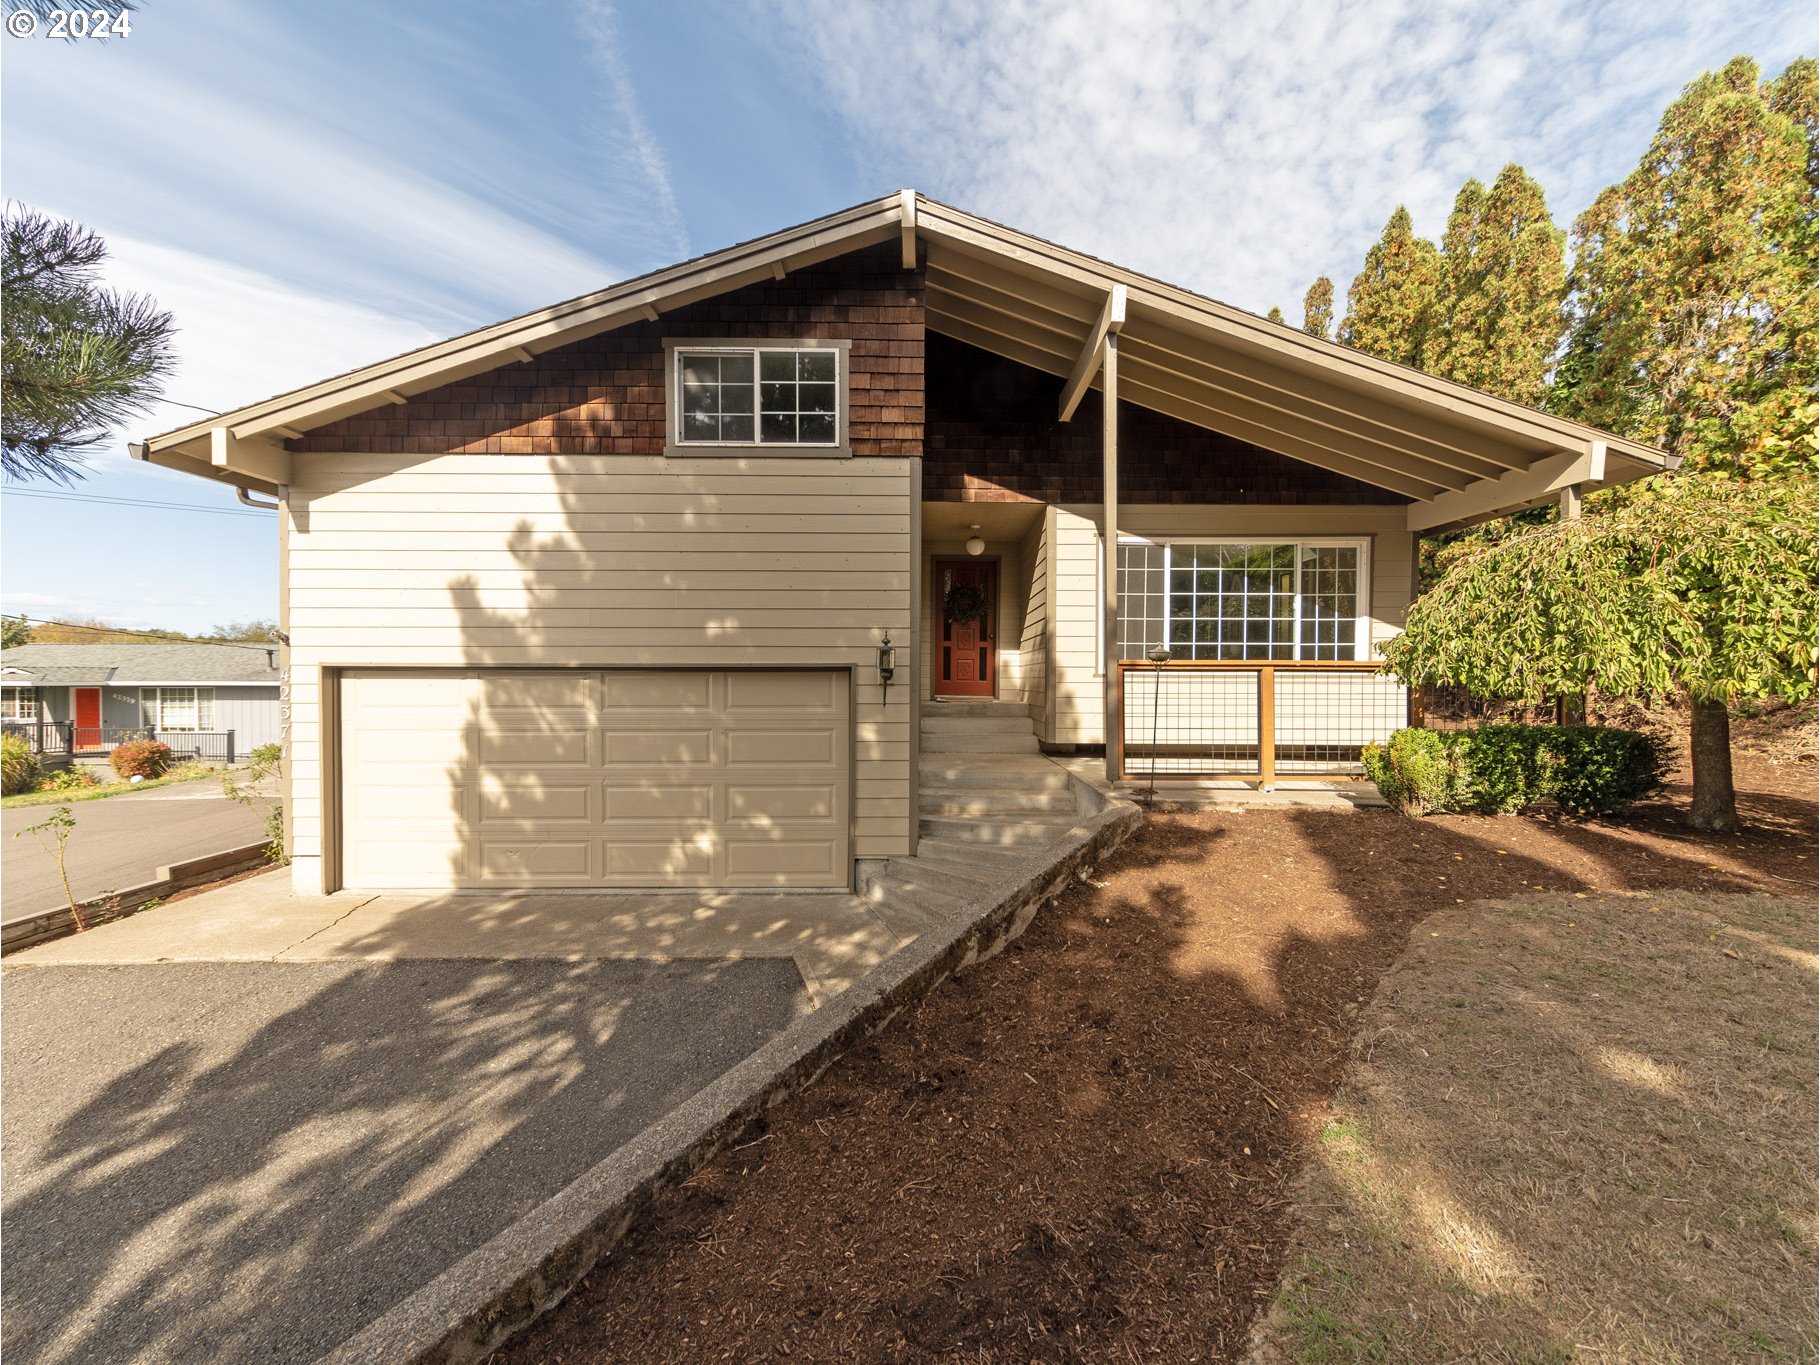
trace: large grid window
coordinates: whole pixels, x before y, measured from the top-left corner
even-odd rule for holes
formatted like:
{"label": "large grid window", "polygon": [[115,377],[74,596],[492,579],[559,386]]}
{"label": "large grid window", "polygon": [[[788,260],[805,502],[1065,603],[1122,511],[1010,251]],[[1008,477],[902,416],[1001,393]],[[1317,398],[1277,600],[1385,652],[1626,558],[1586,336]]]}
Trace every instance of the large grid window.
{"label": "large grid window", "polygon": [[38,694],[35,688],[17,687],[0,688],[0,720],[34,722],[38,717]]}
{"label": "large grid window", "polygon": [[154,730],[185,732],[208,731],[213,725],[213,689],[190,687],[161,687],[145,690],[142,696],[143,724]]}
{"label": "large grid window", "polygon": [[677,434],[680,444],[719,445],[772,445],[831,447],[840,444],[840,353],[834,349],[786,349],[772,348],[689,350],[676,350]]}
{"label": "large grid window", "polygon": [[1161,642],[1177,660],[1354,659],[1359,646],[1362,547],[1357,544],[1131,542],[1119,546],[1119,646],[1122,659],[1139,660]]}

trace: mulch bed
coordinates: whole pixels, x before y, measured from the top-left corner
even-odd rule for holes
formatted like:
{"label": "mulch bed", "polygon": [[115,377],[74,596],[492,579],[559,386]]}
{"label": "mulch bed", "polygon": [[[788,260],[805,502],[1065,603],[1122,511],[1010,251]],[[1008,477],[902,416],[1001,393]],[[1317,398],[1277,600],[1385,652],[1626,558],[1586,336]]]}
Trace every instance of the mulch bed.
{"label": "mulch bed", "polygon": [[1748,832],[1731,838],[1694,837],[1677,824],[1685,790],[1618,820],[1450,817],[1411,821],[1382,810],[1156,814],[1087,883],[1071,887],[1008,952],[940,989],[676,1192],[578,1291],[499,1357],[522,1362],[1231,1360],[1282,1269],[1289,1182],[1324,1125],[1357,1014],[1418,923],[1436,909],[1542,890],[1625,892],[1656,888],[1811,895],[1815,884],[1814,768],[1742,754],[1737,775]]}

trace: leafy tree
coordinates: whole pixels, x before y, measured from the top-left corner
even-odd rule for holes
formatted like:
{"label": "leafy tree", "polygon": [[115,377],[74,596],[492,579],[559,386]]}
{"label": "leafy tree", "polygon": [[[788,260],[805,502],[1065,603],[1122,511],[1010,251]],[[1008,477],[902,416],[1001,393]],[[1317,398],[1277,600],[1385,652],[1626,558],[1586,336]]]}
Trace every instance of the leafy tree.
{"label": "leafy tree", "polygon": [[1691,702],[1693,794],[1689,823],[1702,830],[1729,831],[1739,827],[1731,779],[1728,702],[1778,696],[1798,702],[1814,695],[1820,550],[1813,532],[1820,505],[1813,479],[1759,480],[1675,477],[1661,479],[1635,497],[1574,520],[1560,521],[1470,549],[1410,608],[1405,633],[1384,649],[1390,668],[1408,685],[1462,685],[1477,695],[1539,701],[1546,695],[1579,693],[1591,682],[1606,694],[1644,698],[1680,692]]}
{"label": "leafy tree", "polygon": [[1506,166],[1488,191],[1477,179],[1468,180],[1457,195],[1442,244],[1435,306],[1418,363],[1429,372],[1524,404],[1540,404],[1546,395],[1549,370],[1563,330],[1562,306],[1566,283],[1565,236],[1552,222],[1542,187],[1515,163]]}
{"label": "leafy tree", "polygon": [[202,639],[214,641],[254,641],[263,643],[275,640],[278,630],[277,621],[265,619],[252,619],[245,621],[235,621],[216,626]]}
{"label": "leafy tree", "polygon": [[31,627],[22,613],[16,618],[0,617],[0,648],[13,648],[30,643],[32,634]]}
{"label": "leafy tree", "polygon": [[1602,193],[1575,224],[1571,331],[1552,401],[1559,411],[1681,454],[1694,471],[1761,476],[1813,470],[1820,413],[1816,403],[1816,217],[1815,62],[1801,58],[1776,80],[1765,84],[1754,61],[1741,56],[1690,83],[1667,111],[1637,170]]}
{"label": "leafy tree", "polygon": [[172,319],[147,297],[101,288],[96,279],[107,249],[101,237],[76,223],[56,219],[10,202],[0,223],[0,451],[0,467],[7,478],[42,478],[67,484],[84,475],[82,452],[103,442],[128,417],[143,410],[160,395],[162,381],[174,364]]}
{"label": "leafy tree", "polygon": [[150,642],[181,641],[190,638],[184,633],[158,629],[134,629],[114,627],[98,618],[89,617],[63,622],[47,622],[34,625],[31,629],[31,643],[65,643]]}
{"label": "leafy tree", "polygon": [[1347,315],[1340,331],[1340,341],[1391,361],[1420,366],[1424,361],[1435,320],[1436,296],[1441,284],[1440,255],[1434,244],[1415,235],[1408,210],[1399,204],[1377,242],[1368,250],[1364,266],[1349,288]]}
{"label": "leafy tree", "polygon": [[1334,286],[1330,278],[1323,275],[1311,285],[1304,298],[1302,331],[1326,340],[1333,339]]}
{"label": "leafy tree", "polygon": [[1285,320],[1280,308],[1273,306],[1266,315],[1268,320],[1274,323],[1280,324],[1284,324]]}

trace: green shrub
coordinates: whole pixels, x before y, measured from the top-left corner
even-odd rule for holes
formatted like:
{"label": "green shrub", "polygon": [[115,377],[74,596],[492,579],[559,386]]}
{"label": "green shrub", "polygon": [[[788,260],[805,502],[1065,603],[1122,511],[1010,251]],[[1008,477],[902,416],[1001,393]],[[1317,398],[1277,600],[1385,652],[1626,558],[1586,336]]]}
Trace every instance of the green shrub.
{"label": "green shrub", "polygon": [[1362,755],[1363,766],[1388,802],[1408,814],[1470,811],[1485,814],[1511,813],[1550,799],[1572,814],[1601,814],[1619,811],[1658,787],[1666,756],[1659,741],[1639,732],[1605,727],[1490,724],[1451,733],[1408,729],[1396,731],[1386,746],[1367,745]]}
{"label": "green shrub", "polygon": [[1366,744],[1361,755],[1365,769],[1387,801],[1406,814],[1416,815],[1457,809],[1459,777],[1454,746],[1442,732],[1416,728],[1406,728],[1395,731],[1386,745]]}
{"label": "green shrub", "polygon": [[1549,790],[1563,810],[1576,814],[1604,814],[1621,810],[1659,787],[1667,756],[1660,740],[1640,732],[1614,728],[1580,726],[1554,729],[1548,747],[1556,761]]}
{"label": "green shrub", "polygon": [[0,794],[12,795],[33,790],[39,778],[39,763],[28,742],[21,736],[9,734],[0,737]]}
{"label": "green shrub", "polygon": [[171,766],[173,757],[171,749],[163,743],[150,740],[131,740],[120,745],[110,754],[110,763],[116,773],[123,778],[138,776],[150,779],[163,776]]}
{"label": "green shrub", "polygon": [[1538,803],[1546,794],[1544,746],[1552,727],[1508,723],[1484,725],[1455,733],[1455,745],[1461,756],[1463,807],[1484,814],[1507,814]]}
{"label": "green shrub", "polygon": [[280,743],[275,742],[255,747],[248,755],[249,768],[258,768],[262,775],[278,771],[283,757],[283,749]]}
{"label": "green shrub", "polygon": [[37,784],[36,790],[46,792],[73,790],[97,785],[101,779],[88,768],[73,765],[44,773]]}

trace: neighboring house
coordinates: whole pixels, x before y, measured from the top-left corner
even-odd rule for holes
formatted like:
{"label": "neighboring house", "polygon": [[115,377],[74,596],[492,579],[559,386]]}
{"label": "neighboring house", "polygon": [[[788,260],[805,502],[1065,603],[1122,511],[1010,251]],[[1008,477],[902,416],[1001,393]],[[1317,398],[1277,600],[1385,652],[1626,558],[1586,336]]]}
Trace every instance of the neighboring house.
{"label": "neighboring house", "polygon": [[[919,703],[930,696],[1026,701],[1045,749],[1100,753],[1117,776],[1159,770],[1275,781],[1356,771],[1359,746],[1405,721],[1407,698],[1370,660],[1404,619],[1416,536],[1664,470],[1663,453],[1373,358],[904,192],[157,436],[135,455],[278,500],[292,723],[289,806],[297,887],[849,886],[855,861],[908,854],[918,838]],[[1174,654],[1160,674],[1145,658],[1159,644]]]}
{"label": "neighboring house", "polygon": [[278,645],[183,643],[35,643],[0,651],[0,726],[25,737],[42,753],[100,760],[125,739],[150,736],[170,745],[177,754],[218,762],[236,762],[254,747],[278,741],[282,736]]}

